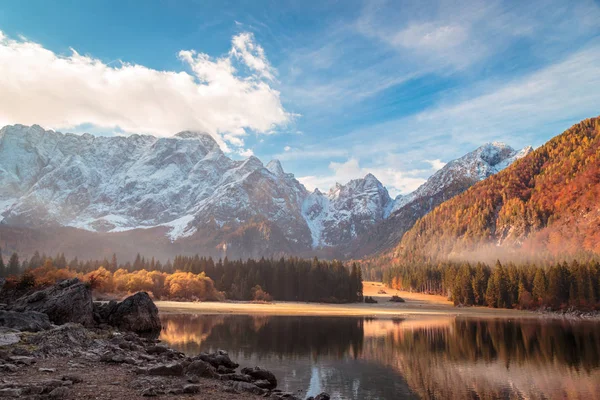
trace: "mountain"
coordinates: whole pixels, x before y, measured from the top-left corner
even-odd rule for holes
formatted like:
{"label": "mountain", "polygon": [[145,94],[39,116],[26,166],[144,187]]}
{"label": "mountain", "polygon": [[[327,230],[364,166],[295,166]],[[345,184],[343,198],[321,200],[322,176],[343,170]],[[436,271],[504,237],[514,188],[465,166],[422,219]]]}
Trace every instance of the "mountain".
{"label": "mountain", "polygon": [[313,247],[337,246],[349,242],[362,235],[368,234],[373,225],[385,219],[393,206],[393,202],[385,188],[372,174],[367,174],[365,178],[352,180],[345,185],[338,184],[325,195],[317,189],[304,201],[303,213],[311,230],[313,239]]}
{"label": "mountain", "polygon": [[393,203],[390,215],[373,227],[370,234],[359,237],[352,245],[350,249],[350,257],[357,258],[389,249],[397,245],[404,234],[414,225],[417,220],[430,212],[437,206],[463,192],[475,184],[501,171],[518,159],[522,158],[534,150],[529,146],[517,151],[504,143],[495,142],[486,144],[456,160],[451,161],[439,170],[415,191],[405,196],[398,196]]}
{"label": "mountain", "polygon": [[208,134],[183,132],[169,138],[156,138],[151,136],[105,137],[65,134],[44,130],[38,126],[15,125],[3,128],[0,132],[0,203],[3,209],[3,223],[13,226],[38,227],[69,226],[96,232],[117,232],[142,228],[165,227],[171,241],[193,236],[196,232],[213,227],[219,229],[226,226],[233,231],[247,223],[265,220],[278,226],[287,239],[301,246],[310,247],[312,241],[310,232],[302,216],[302,202],[309,192],[290,174],[285,174],[278,163],[272,163],[265,167],[255,156],[242,161],[235,161],[225,156],[214,139]]}
{"label": "mountain", "polygon": [[465,192],[442,204],[415,224],[405,235],[396,251],[396,255],[430,257],[455,257],[472,258],[491,253],[494,257],[499,254],[518,250],[520,254],[574,254],[584,251],[600,254],[600,118],[592,118],[577,124],[497,174],[473,186]]}
{"label": "mountain", "polygon": [[[238,162],[227,157],[208,133],[182,132],[168,138],[139,135],[124,137],[98,137],[87,134],[78,135],[47,131],[38,126],[13,125],[0,129],[0,243],[11,237],[36,238],[51,247],[56,245],[53,237],[28,230],[42,230],[74,240],[79,229],[81,240],[96,241],[107,251],[116,248],[148,248],[162,254],[201,252],[212,256],[251,257],[290,255],[341,257],[349,255],[348,248],[364,242],[367,250],[374,231],[390,231],[381,241],[382,245],[395,245],[394,238],[440,202],[464,190],[475,182],[500,170],[521,155],[507,146],[497,143],[486,145],[458,160],[451,162],[414,193],[392,200],[384,186],[371,174],[343,185],[338,184],[327,193],[316,190],[311,193],[274,159],[265,166],[256,156]],[[127,247],[114,239],[115,235],[129,240]],[[78,237],[79,246],[92,248],[81,243]]]}

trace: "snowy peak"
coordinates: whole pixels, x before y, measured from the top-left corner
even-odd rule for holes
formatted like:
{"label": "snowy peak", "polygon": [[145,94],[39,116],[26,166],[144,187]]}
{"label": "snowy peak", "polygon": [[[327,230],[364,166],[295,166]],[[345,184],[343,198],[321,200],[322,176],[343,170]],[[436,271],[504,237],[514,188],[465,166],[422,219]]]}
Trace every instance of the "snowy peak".
{"label": "snowy peak", "polygon": [[204,133],[182,132],[172,137],[161,138],[139,135],[112,137],[66,134],[44,130],[38,126],[29,127],[18,125],[3,128],[0,133],[0,219],[9,224],[38,226],[55,225],[76,227],[92,231],[113,232],[162,226],[169,228],[168,236],[173,240],[192,235],[199,229],[211,225],[236,227],[258,218],[266,218],[286,233],[286,239],[310,247],[310,233],[301,215],[301,204],[307,194],[306,189],[289,174],[280,179],[267,172],[261,161],[254,156],[242,161],[235,161],[225,156],[212,136]]}
{"label": "snowy peak", "polygon": [[368,173],[364,178],[352,180],[344,185],[338,183],[325,195],[316,190],[305,200],[303,207],[303,214],[311,231],[314,247],[331,246],[343,243],[348,243],[358,236],[367,232],[373,225],[387,217],[393,203],[386,189],[376,177]]}
{"label": "snowy peak", "polygon": [[266,166],[267,169],[276,176],[281,176],[285,173],[279,160],[274,159],[269,162]]}
{"label": "snowy peak", "polygon": [[[491,142],[479,147],[475,150],[447,163],[443,168],[439,170],[415,191],[407,195],[395,199],[392,213],[412,202],[447,192],[447,196],[441,197],[445,200],[455,195],[454,190],[465,190],[473,184],[499,172],[517,160],[524,157],[534,150],[529,146],[517,151],[508,145],[501,142]],[[453,190],[449,190],[451,186]]]}
{"label": "snowy peak", "polygon": [[214,136],[204,132],[184,131],[178,133],[174,135],[175,138],[191,140],[196,140],[200,142],[209,152],[216,149],[220,149],[219,145],[213,137]]}
{"label": "snowy peak", "polygon": [[490,142],[492,143],[487,143],[477,149],[472,153],[486,162],[491,166],[496,165],[501,162],[515,153],[514,149],[504,143],[500,142]]}

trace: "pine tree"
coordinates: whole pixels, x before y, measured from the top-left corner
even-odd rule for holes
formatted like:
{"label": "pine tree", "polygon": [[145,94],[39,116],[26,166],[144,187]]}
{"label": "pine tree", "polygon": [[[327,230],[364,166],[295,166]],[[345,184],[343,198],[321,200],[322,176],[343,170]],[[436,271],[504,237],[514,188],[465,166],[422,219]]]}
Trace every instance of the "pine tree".
{"label": "pine tree", "polygon": [[20,267],[19,258],[17,254],[18,253],[13,253],[10,258],[7,269],[7,275],[10,276],[18,276],[20,272]]}
{"label": "pine tree", "polygon": [[358,268],[358,278],[357,276],[358,284],[358,296],[357,301],[362,303],[363,301],[363,286],[362,269],[360,265]]}
{"label": "pine tree", "polygon": [[499,297],[498,292],[498,284],[496,280],[496,275],[492,274],[488,280],[488,283],[486,291],[485,300],[487,306],[497,308],[498,306],[498,301]]}
{"label": "pine tree", "polygon": [[474,303],[477,305],[483,305],[485,302],[485,296],[487,287],[487,283],[489,278],[489,272],[487,268],[482,263],[478,263],[475,270],[475,274],[472,280],[472,287],[474,299]]}
{"label": "pine tree", "polygon": [[6,267],[5,266],[2,255],[1,248],[0,250],[0,277],[6,277],[7,275]]}
{"label": "pine tree", "polygon": [[545,274],[543,269],[537,268],[534,279],[533,284],[532,293],[535,301],[541,304],[544,300],[547,294],[547,286]]}
{"label": "pine tree", "polygon": [[117,257],[115,253],[113,253],[110,265],[110,270],[113,272],[117,270],[118,268]]}

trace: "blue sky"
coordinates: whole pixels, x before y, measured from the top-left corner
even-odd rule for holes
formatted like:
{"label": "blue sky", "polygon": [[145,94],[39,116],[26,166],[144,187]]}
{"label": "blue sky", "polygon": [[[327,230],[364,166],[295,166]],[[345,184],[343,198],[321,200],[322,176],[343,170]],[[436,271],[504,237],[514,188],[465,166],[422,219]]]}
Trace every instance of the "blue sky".
{"label": "blue sky", "polygon": [[36,123],[56,130],[108,134],[148,133],[167,136],[183,129],[202,129],[216,136],[232,157],[258,156],[264,163],[275,157],[308,186],[327,190],[333,183],[374,173],[393,194],[411,192],[445,162],[460,156],[486,142],[500,140],[515,147],[538,146],[581,119],[600,114],[600,3],[593,1],[258,1],[29,1],[4,0],[0,9],[0,123]]}

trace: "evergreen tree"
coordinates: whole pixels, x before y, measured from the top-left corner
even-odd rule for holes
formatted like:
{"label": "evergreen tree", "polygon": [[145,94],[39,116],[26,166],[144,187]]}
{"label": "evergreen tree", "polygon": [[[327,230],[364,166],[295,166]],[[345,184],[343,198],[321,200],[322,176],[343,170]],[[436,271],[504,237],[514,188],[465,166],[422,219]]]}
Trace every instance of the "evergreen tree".
{"label": "evergreen tree", "polygon": [[363,284],[362,269],[359,265],[358,270],[358,275],[357,279],[358,283],[358,298],[355,300],[362,303],[364,298],[363,293]]}
{"label": "evergreen tree", "polygon": [[116,253],[113,253],[110,264],[110,270],[113,272],[117,270],[118,269],[118,265]]}
{"label": "evergreen tree", "polygon": [[546,296],[547,286],[545,274],[543,269],[537,267],[533,283],[532,295],[533,295],[535,301],[539,304],[543,301]]}
{"label": "evergreen tree", "polygon": [[18,276],[20,272],[20,265],[19,258],[16,252],[15,252],[10,257],[7,269],[7,275],[10,276]]}
{"label": "evergreen tree", "polygon": [[474,299],[474,304],[479,305],[485,305],[485,297],[487,286],[487,282],[489,278],[489,270],[482,263],[478,263],[475,269],[475,273],[471,283]]}
{"label": "evergreen tree", "polygon": [[0,251],[0,277],[6,277],[7,275],[7,273],[5,265],[3,260],[1,248]]}

